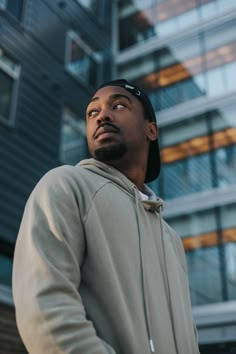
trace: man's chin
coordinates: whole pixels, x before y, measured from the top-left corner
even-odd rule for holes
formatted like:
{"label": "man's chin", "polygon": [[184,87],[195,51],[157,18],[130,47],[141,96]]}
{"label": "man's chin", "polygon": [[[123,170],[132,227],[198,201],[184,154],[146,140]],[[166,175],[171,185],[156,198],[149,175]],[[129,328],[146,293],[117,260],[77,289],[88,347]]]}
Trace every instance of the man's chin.
{"label": "man's chin", "polygon": [[99,148],[96,151],[95,149],[94,155],[97,160],[102,162],[106,162],[118,160],[122,158],[125,154],[127,150],[127,148],[125,144],[116,144],[108,146]]}

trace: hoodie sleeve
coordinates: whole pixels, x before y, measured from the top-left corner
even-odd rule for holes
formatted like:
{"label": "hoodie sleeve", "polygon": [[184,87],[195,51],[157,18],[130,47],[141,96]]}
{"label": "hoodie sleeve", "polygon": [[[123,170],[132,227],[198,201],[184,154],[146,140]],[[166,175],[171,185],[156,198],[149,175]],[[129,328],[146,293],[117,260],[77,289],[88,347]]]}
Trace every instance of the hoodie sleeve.
{"label": "hoodie sleeve", "polygon": [[77,187],[74,181],[66,169],[60,168],[52,171],[43,177],[32,193],[26,205],[16,245],[13,266],[13,295],[15,304],[17,325],[24,344],[30,354],[60,354],[64,353],[69,354],[114,354],[115,352],[110,346],[97,336],[93,323],[86,319],[86,313],[78,290],[80,283],[80,268],[82,264],[85,247],[83,227],[81,220],[78,200],[72,190]]}

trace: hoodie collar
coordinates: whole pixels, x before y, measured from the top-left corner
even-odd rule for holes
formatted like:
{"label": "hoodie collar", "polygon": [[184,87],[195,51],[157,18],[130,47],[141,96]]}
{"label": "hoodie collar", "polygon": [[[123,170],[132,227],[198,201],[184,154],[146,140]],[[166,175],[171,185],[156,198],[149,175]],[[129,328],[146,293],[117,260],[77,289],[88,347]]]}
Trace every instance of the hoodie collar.
{"label": "hoodie collar", "polygon": [[[108,179],[119,186],[124,189],[131,194],[134,195],[134,189],[138,190],[134,183],[128,179],[125,175],[113,167],[108,165],[93,158],[89,158],[91,159],[86,159],[79,162],[77,166],[84,168],[103,177]],[[144,184],[142,192],[148,196],[148,200],[143,200],[139,194],[138,198],[139,200],[147,211],[156,211],[160,212],[163,208],[163,200],[155,195],[155,193],[145,184]]]}

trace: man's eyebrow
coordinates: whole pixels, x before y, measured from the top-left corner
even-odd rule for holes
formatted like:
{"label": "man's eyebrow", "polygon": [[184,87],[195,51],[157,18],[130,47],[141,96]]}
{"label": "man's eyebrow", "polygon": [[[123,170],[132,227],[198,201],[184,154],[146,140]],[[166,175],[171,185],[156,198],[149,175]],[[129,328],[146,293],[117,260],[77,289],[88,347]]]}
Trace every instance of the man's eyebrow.
{"label": "man's eyebrow", "polygon": [[126,96],[128,95],[122,94],[112,94],[114,95],[109,96],[114,99],[121,98],[126,98],[130,103],[131,101],[130,97]]}
{"label": "man's eyebrow", "polygon": [[[122,98],[126,98],[130,103],[131,101],[130,97],[126,96],[128,95],[122,94],[113,94],[109,96],[109,100],[110,98],[113,99]],[[88,105],[93,102],[98,101],[100,99],[97,95],[96,97],[93,97],[89,103],[88,104]]]}

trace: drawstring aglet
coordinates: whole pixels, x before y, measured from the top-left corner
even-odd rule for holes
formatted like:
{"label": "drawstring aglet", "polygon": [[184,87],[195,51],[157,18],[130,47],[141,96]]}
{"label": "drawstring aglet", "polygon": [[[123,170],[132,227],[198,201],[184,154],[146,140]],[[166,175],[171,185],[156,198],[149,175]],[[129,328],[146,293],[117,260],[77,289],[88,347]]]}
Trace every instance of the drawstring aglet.
{"label": "drawstring aglet", "polygon": [[149,340],[151,351],[153,354],[155,352],[154,343],[153,345],[153,340],[151,339]]}

